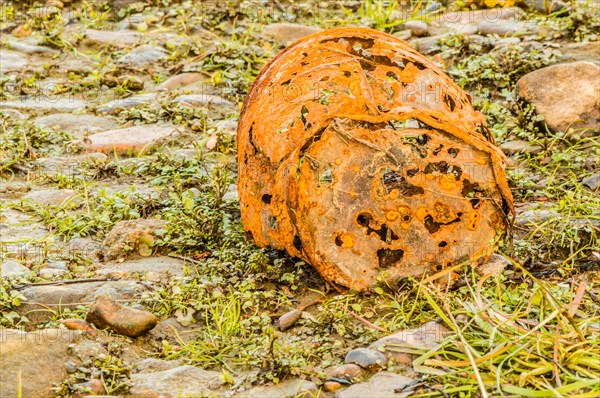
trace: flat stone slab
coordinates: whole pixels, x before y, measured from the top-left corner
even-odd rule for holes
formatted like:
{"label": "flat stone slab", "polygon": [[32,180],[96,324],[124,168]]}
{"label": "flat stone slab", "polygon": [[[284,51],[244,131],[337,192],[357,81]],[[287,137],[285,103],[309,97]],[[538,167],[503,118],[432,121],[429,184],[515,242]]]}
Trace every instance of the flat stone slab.
{"label": "flat stone slab", "polygon": [[132,153],[137,153],[155,144],[159,140],[179,133],[178,127],[171,125],[150,124],[127,128],[107,131],[89,136],[89,144],[87,144],[87,150],[96,152],[111,153],[115,152],[123,154]]}
{"label": "flat stone slab", "polygon": [[20,71],[26,68],[28,64],[28,58],[19,52],[2,49],[0,49],[0,73],[4,73]]}
{"label": "flat stone slab", "polygon": [[375,374],[368,382],[361,383],[353,385],[347,389],[342,391],[338,394],[338,398],[405,398],[412,394],[412,392],[396,393],[395,390],[401,388],[407,384],[411,383],[414,380],[408,377],[386,371]]}
{"label": "flat stone slab", "polygon": [[42,97],[36,98],[27,98],[9,101],[0,101],[0,108],[9,108],[23,110],[67,112],[78,111],[85,109],[88,104],[86,101],[77,99],[70,98]]}
{"label": "flat stone slab", "polygon": [[113,100],[98,107],[96,112],[107,114],[116,114],[122,110],[132,108],[141,105],[148,104],[156,99],[156,93],[147,93],[145,94],[140,94],[126,98]]}
{"label": "flat stone slab", "polygon": [[35,218],[27,214],[15,210],[5,209],[0,212],[0,243],[5,244],[4,248],[7,253],[14,253],[31,250],[26,243],[30,242],[43,240],[48,234],[48,232],[42,223],[37,222]]}
{"label": "flat stone slab", "polygon": [[95,270],[97,275],[108,277],[112,279],[116,278],[121,279],[135,279],[139,276],[150,281],[157,281],[164,280],[168,274],[178,277],[182,277],[185,261],[167,256],[160,256],[158,257],[149,257],[132,260],[119,263],[113,262],[104,264],[101,269]]}
{"label": "flat stone slab", "polygon": [[84,114],[78,115],[70,113],[59,113],[40,117],[37,118],[33,121],[36,126],[42,128],[48,128],[56,131],[63,132],[77,136],[83,136],[84,133],[95,133],[117,128],[118,124],[110,118]]}
{"label": "flat stone slab", "polygon": [[33,191],[23,197],[23,200],[32,202],[40,206],[59,206],[64,205],[77,197],[77,192],[73,190],[69,189],[43,189]]}
{"label": "flat stone slab", "polygon": [[85,33],[88,43],[99,45],[108,45],[121,48],[125,48],[133,46],[139,42],[142,36],[139,32],[127,30],[115,31],[106,31],[90,29],[87,29]]}

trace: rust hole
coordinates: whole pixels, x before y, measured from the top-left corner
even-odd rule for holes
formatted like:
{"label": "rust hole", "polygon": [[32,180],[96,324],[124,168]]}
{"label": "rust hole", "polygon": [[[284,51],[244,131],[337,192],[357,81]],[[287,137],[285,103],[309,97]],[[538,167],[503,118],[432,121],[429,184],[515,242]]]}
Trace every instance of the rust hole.
{"label": "rust hole", "polygon": [[382,224],[378,229],[373,216],[369,213],[364,212],[357,215],[356,221],[359,225],[367,229],[366,235],[370,235],[371,233],[375,233],[382,241],[389,244],[391,241],[398,240],[399,236],[390,228],[386,224]]}
{"label": "rust hole", "polygon": [[261,201],[265,204],[270,204],[272,199],[272,195],[268,194],[264,194],[261,199]]}
{"label": "rust hole", "polygon": [[293,244],[295,248],[299,251],[303,250],[302,249],[302,241],[299,235],[295,235],[293,239]]}
{"label": "rust hole", "polygon": [[428,214],[424,219],[424,225],[430,234],[433,234],[439,231],[442,226],[449,225],[456,223],[461,221],[461,215],[457,215],[457,217],[448,221],[444,222],[440,222],[436,221],[432,215]]}
{"label": "rust hole", "polygon": [[390,193],[396,188],[403,196],[411,197],[412,196],[424,194],[424,190],[422,187],[414,185],[407,181],[404,177],[397,174],[394,170],[388,169],[383,169],[381,176],[381,182],[385,190],[386,195]]}
{"label": "rust hole", "polygon": [[268,223],[269,221],[269,227],[272,229],[276,229],[277,227],[277,219],[273,216],[269,216]]}
{"label": "rust hole", "polygon": [[441,144],[436,148],[432,151],[432,153],[435,157],[436,156],[441,152],[444,146],[445,145]]}
{"label": "rust hole", "polygon": [[382,248],[377,251],[378,263],[381,268],[386,268],[397,263],[402,259],[404,255],[404,251],[400,249],[386,249]]}
{"label": "rust hole", "polygon": [[455,100],[449,94],[445,94],[444,99],[444,101],[450,111],[452,112],[455,110],[456,104]]}
{"label": "rust hole", "polygon": [[451,157],[456,158],[460,150],[455,148],[448,148],[447,152]]}
{"label": "rust hole", "polygon": [[438,247],[442,247],[441,248],[447,247],[448,243],[446,241],[442,241],[438,243]]}
{"label": "rust hole", "polygon": [[439,172],[445,174],[452,174],[457,182],[462,174],[462,169],[455,165],[449,164],[444,161],[439,161],[441,162],[430,163],[426,166],[425,171],[424,169],[425,174],[431,174],[434,172]]}
{"label": "rust hole", "polygon": [[477,209],[480,207],[481,199],[482,195],[485,194],[485,190],[483,190],[477,182],[472,183],[469,179],[463,179],[463,187],[461,191],[461,195],[466,198],[470,199],[470,202],[473,209]]}

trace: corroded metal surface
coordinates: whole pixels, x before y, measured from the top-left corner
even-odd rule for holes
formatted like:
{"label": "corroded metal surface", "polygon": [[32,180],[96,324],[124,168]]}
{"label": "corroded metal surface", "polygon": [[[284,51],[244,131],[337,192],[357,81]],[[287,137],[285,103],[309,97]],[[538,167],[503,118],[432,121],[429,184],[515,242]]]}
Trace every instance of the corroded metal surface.
{"label": "corroded metal surface", "polygon": [[379,277],[392,281],[405,276],[438,271],[468,259],[476,261],[487,258],[507,230],[513,205],[504,170],[504,156],[496,146],[485,124],[485,116],[473,110],[469,97],[438,68],[399,39],[374,30],[354,27],[327,30],[307,37],[289,46],[264,67],[247,95],[238,127],[239,196],[245,230],[258,246],[285,250],[309,262],[331,283],[359,290],[371,287]]}

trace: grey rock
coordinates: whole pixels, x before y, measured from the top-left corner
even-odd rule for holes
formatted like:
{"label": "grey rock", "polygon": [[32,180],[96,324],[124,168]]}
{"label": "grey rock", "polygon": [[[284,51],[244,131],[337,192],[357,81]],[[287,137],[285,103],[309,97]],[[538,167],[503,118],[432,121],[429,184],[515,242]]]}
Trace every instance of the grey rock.
{"label": "grey rock", "polygon": [[281,316],[279,319],[279,330],[284,331],[290,328],[300,319],[302,315],[302,311],[297,309],[294,309]]}
{"label": "grey rock", "polygon": [[59,132],[63,132],[82,138],[85,133],[95,133],[116,128],[119,125],[114,121],[106,117],[102,117],[93,115],[78,115],[71,113],[59,113],[36,118],[33,122],[37,127],[50,129]]}
{"label": "grey rock", "polygon": [[150,219],[137,219],[135,220],[121,221],[115,224],[102,243],[101,258],[106,261],[121,259],[139,255],[145,257],[150,256],[153,252],[153,244],[157,237],[157,231],[162,230],[165,226],[164,220]]}
{"label": "grey rock", "polygon": [[592,62],[600,66],[600,57],[597,56],[600,54],[600,41],[592,41],[590,42],[561,43],[559,48],[561,55],[557,56],[557,61],[561,63],[569,63],[582,61]]}
{"label": "grey rock", "polygon": [[560,214],[556,212],[551,210],[541,209],[532,209],[517,214],[516,219],[516,224],[522,226],[529,224],[536,224],[545,222],[551,219],[560,219]]}
{"label": "grey rock", "polygon": [[428,26],[426,22],[419,20],[410,20],[412,21],[408,21],[401,26],[405,29],[406,29],[410,30],[413,36],[420,37],[425,36],[429,33],[428,28]]}
{"label": "grey rock", "polygon": [[105,114],[116,114],[125,109],[127,109],[142,105],[148,104],[152,102],[156,99],[156,93],[147,93],[143,94],[140,94],[125,98],[111,101],[102,105],[97,108],[97,112]]}
{"label": "grey rock", "polygon": [[522,0],[520,1],[525,7],[536,11],[542,14],[551,14],[565,9],[566,5],[563,1],[559,0]]}
{"label": "grey rock", "polygon": [[9,108],[21,110],[45,111],[60,112],[69,112],[80,111],[86,108],[88,104],[86,101],[73,98],[60,98],[59,96],[51,97],[39,96],[41,97],[25,97],[17,100],[9,101],[0,101],[0,108]]}
{"label": "grey rock", "polygon": [[355,364],[360,366],[366,369],[374,367],[379,367],[383,366],[387,363],[387,359],[385,355],[381,352],[373,349],[365,348],[356,348],[349,352],[346,356],[344,362],[347,364]]}
{"label": "grey rock", "polygon": [[430,54],[434,52],[441,50],[440,39],[446,35],[439,35],[437,36],[426,37],[415,39],[416,40],[411,40],[410,44],[422,54]]}
{"label": "grey rock", "polygon": [[86,35],[86,40],[89,44],[102,45],[107,45],[122,48],[132,47],[141,40],[141,34],[138,32],[129,30],[113,31],[103,31],[91,29],[87,29],[85,33]]}
{"label": "grey rock", "polygon": [[221,115],[223,115],[234,110],[234,105],[229,101],[219,96],[208,94],[189,94],[176,97],[173,101],[183,106],[198,108],[196,107],[205,107],[209,109],[209,111],[213,111]]}
{"label": "grey rock", "polygon": [[235,136],[237,131],[238,121],[236,120],[220,120],[215,123],[215,127],[220,131],[223,131],[230,135]]}
{"label": "grey rock", "polygon": [[16,311],[19,315],[27,317],[31,326],[48,322],[57,312],[66,309],[76,309],[79,304],[84,302],[85,293],[77,290],[69,285],[62,286],[56,285],[49,285],[47,286],[42,285],[38,286],[25,287],[21,292],[25,298],[21,306],[17,307]]}
{"label": "grey rock", "polygon": [[4,244],[3,249],[5,250],[5,254],[24,257],[28,257],[28,251],[33,247],[29,247],[31,242],[37,242],[43,240],[48,234],[48,232],[43,224],[35,220],[32,216],[10,209],[2,209],[0,212],[0,228],[2,232],[0,235],[0,242]]}
{"label": "grey rock", "polygon": [[440,10],[443,6],[444,5],[440,2],[436,1],[429,1],[427,5],[425,10],[429,13],[431,13]]}
{"label": "grey rock", "polygon": [[115,263],[110,263],[102,264],[99,269],[94,272],[98,275],[106,276],[112,279],[135,279],[142,276],[142,279],[156,282],[164,280],[167,274],[182,278],[185,265],[185,261],[174,258],[163,256],[157,257],[153,256],[139,259]]}
{"label": "grey rock", "polygon": [[552,131],[565,131],[570,127],[577,129],[587,129],[600,130],[600,98],[598,94],[600,90],[600,66],[590,62],[581,62],[553,65],[532,72],[522,77],[517,83],[517,88],[519,96],[526,101],[534,105],[537,113],[543,115],[545,122]]}
{"label": "grey rock", "polygon": [[434,16],[432,21],[429,22],[429,33],[432,35],[442,35],[448,33],[468,35],[472,35],[478,33],[478,25],[483,21],[492,22],[513,20],[522,13],[522,10],[515,8],[496,8],[494,9],[487,9],[451,12],[446,13]]}
{"label": "grey rock", "polygon": [[35,190],[24,196],[23,199],[25,201],[32,202],[40,206],[61,206],[66,204],[70,202],[75,199],[78,195],[76,191],[69,189],[46,189],[42,190]]}
{"label": "grey rock", "polygon": [[24,114],[14,109],[0,109],[0,117],[3,118],[11,119],[16,120],[24,120],[28,118],[29,117]]}
{"label": "grey rock", "polygon": [[146,372],[147,373],[152,372],[156,372],[168,370],[178,367],[182,365],[180,361],[176,360],[165,360],[153,358],[147,358],[142,360],[137,364],[136,369],[138,373]]}
{"label": "grey rock", "polygon": [[505,20],[501,20],[497,21],[483,21],[479,23],[478,27],[478,31],[480,34],[491,35],[506,36],[510,36],[523,33],[527,33],[535,31],[535,27],[528,23],[519,21]]}
{"label": "grey rock", "polygon": [[541,152],[543,148],[538,145],[533,145],[526,141],[520,140],[515,140],[513,141],[508,141],[501,144],[500,147],[506,154],[512,154],[524,152],[527,153],[536,154]]}
{"label": "grey rock", "polygon": [[112,154],[116,152],[118,154],[135,154],[139,156],[154,145],[162,140],[175,136],[181,132],[181,128],[173,125],[151,124],[146,125],[140,125],[122,129],[111,130],[94,134],[89,137],[89,141],[85,143],[86,148],[90,151]]}
{"label": "grey rock", "polygon": [[18,262],[19,261],[9,259],[3,262],[0,266],[0,276],[3,278],[18,278],[27,277],[31,275],[31,270]]}
{"label": "grey rock", "polygon": [[505,38],[501,38],[497,40],[494,41],[494,48],[504,47],[514,45],[521,43],[521,39],[518,37],[507,37]]}
{"label": "grey rock", "polygon": [[27,57],[22,54],[18,52],[2,49],[0,49],[0,73],[5,73],[23,71],[27,66],[29,61]]}
{"label": "grey rock", "polygon": [[132,374],[131,379],[133,386],[128,393],[132,396],[145,397],[161,397],[168,398],[189,397],[196,396],[200,391],[202,394],[221,389],[221,372],[204,370],[190,365],[184,365],[169,369],[153,371],[152,367],[148,368],[141,372]]}
{"label": "grey rock", "polygon": [[291,23],[273,23],[266,27],[262,34],[264,38],[269,38],[280,42],[286,46],[304,37],[321,31],[321,28]]}
{"label": "grey rock", "polygon": [[137,47],[129,53],[122,56],[116,61],[120,64],[132,67],[139,68],[151,65],[164,58],[167,56],[167,52],[163,48],[150,45],[144,45]]}
{"label": "grey rock", "polygon": [[39,276],[44,279],[52,279],[63,276],[69,272],[65,270],[64,270],[49,268],[41,268],[39,272]]}
{"label": "grey rock", "polygon": [[204,81],[208,78],[204,73],[191,72],[187,72],[176,75],[169,78],[160,84],[157,88],[160,91],[170,91],[178,89],[200,81]]}
{"label": "grey rock", "polygon": [[58,52],[51,48],[43,46],[21,42],[13,41],[9,41],[7,44],[8,47],[12,49],[23,53],[32,54],[55,54]]}
{"label": "grey rock", "polygon": [[22,196],[32,189],[27,183],[19,181],[15,181],[13,182],[5,182],[0,185],[0,198],[5,197],[11,199],[22,197]]}
{"label": "grey rock", "polygon": [[46,267],[52,269],[68,271],[68,265],[65,261],[49,260],[48,261]]}
{"label": "grey rock", "polygon": [[317,386],[313,383],[309,381],[300,379],[290,379],[280,382],[279,384],[267,386],[261,386],[253,388],[245,392],[239,394],[238,398],[310,398],[315,397],[318,392]]}
{"label": "grey rock", "polygon": [[494,253],[488,260],[488,261],[481,265],[476,268],[477,272],[481,275],[500,275],[505,268],[511,265],[511,263],[508,259],[501,255]]}
{"label": "grey rock", "polygon": [[99,153],[88,153],[79,155],[60,157],[50,157],[40,158],[34,161],[35,166],[31,170],[31,174],[38,177],[65,175],[71,177],[84,176],[85,164],[100,165],[106,162],[108,158],[105,154]]}
{"label": "grey rock", "polygon": [[375,375],[367,382],[356,384],[338,393],[338,398],[405,398],[412,394],[412,392],[396,393],[395,390],[399,389],[413,381],[411,378],[390,372],[380,372]]}
{"label": "grey rock", "polygon": [[600,185],[600,172],[596,173],[582,179],[582,184],[593,190],[599,189]]}

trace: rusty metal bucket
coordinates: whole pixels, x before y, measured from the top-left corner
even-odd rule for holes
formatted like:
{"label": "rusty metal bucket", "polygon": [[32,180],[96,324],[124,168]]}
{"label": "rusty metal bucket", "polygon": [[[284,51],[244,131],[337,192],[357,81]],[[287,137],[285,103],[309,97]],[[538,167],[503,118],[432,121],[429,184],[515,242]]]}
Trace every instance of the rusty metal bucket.
{"label": "rusty metal bucket", "polygon": [[482,115],[474,110],[469,97],[437,67],[402,41],[390,35],[371,29],[352,27],[331,29],[306,37],[289,46],[264,67],[246,97],[238,127],[239,197],[244,228],[258,246],[284,250],[311,263],[329,283],[358,290],[372,287],[380,277],[392,281],[406,276],[438,271],[467,260],[477,262],[487,259],[509,228],[513,202],[504,171],[505,157],[495,144]]}

